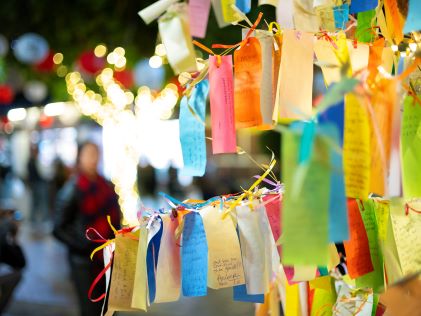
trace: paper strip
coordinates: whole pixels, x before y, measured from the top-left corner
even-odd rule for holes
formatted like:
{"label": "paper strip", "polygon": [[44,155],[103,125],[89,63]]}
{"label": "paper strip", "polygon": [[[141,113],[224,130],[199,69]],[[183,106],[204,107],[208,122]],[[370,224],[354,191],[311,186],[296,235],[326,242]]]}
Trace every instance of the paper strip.
{"label": "paper strip", "polygon": [[262,119],[260,109],[260,86],[262,78],[262,72],[261,49],[260,44],[258,39],[252,37],[247,40],[247,44],[234,52],[234,75],[235,79],[234,84],[234,98],[235,114],[236,128],[243,128],[247,127],[258,126],[262,123]]}
{"label": "paper strip", "polygon": [[192,212],[184,216],[184,228],[182,238],[181,258],[182,286],[182,291],[184,296],[203,296],[207,295],[207,282],[208,260],[208,249],[205,232],[202,220],[199,214],[195,212]]}
{"label": "paper strip", "polygon": [[[283,134],[282,161],[282,172],[286,190],[283,198],[282,221],[282,262],[286,265],[307,265],[326,266],[329,260],[328,247],[328,222],[330,170],[325,160],[329,153],[326,143],[319,137],[315,138],[312,155],[306,165],[298,165],[298,151],[304,123],[296,123],[293,130]],[[304,193],[312,191],[311,195]]]}
{"label": "paper strip", "polygon": [[312,112],[312,96],[313,74],[313,34],[290,30],[285,30],[283,34],[282,55],[278,81],[278,90],[276,103],[279,107],[281,118],[298,119],[308,119]]}
{"label": "paper strip", "polygon": [[237,151],[236,146],[236,139],[234,115],[233,92],[232,55],[227,55],[225,56],[221,56],[221,64],[217,66],[217,57],[213,56],[209,56],[209,72],[210,94],[211,125],[212,127],[212,148],[213,154],[226,153],[234,153]]}
{"label": "paper strip", "polygon": [[139,231],[139,239],[137,252],[136,265],[136,269],[134,273],[129,276],[133,279],[134,274],[134,283],[133,294],[131,303],[131,307],[147,311],[147,294],[148,296],[147,277],[146,258],[147,250],[147,237],[148,233],[145,226],[140,226]]}
{"label": "paper strip", "polygon": [[345,112],[344,135],[344,146],[343,159],[345,176],[346,192],[346,196],[350,197],[366,199],[368,197],[370,181],[369,177],[370,173],[370,164],[371,158],[370,154],[369,127],[368,116],[365,109],[360,103],[356,96],[352,94],[345,94]]}
{"label": "paper strip", "polygon": [[179,1],[180,0],[160,0],[153,3],[153,4],[138,12],[139,16],[143,19],[146,24],[149,24],[160,16],[173,4]]}
{"label": "paper strip", "polygon": [[229,216],[222,219],[222,214],[216,206],[208,206],[200,211],[203,220],[203,224],[205,229],[208,247],[208,287],[215,289],[225,288],[245,283],[243,266],[239,241],[233,222]]}
{"label": "paper strip", "polygon": [[403,118],[402,122],[401,137],[402,172],[403,190],[405,198],[410,198],[421,197],[421,187],[420,183],[421,175],[421,169],[419,165],[421,161],[421,106],[415,102],[412,96],[407,96],[404,101]]}
{"label": "paper strip", "polygon": [[117,310],[128,311],[132,310],[131,305],[132,296],[134,293],[134,287],[133,276],[135,272],[138,245],[138,241],[125,236],[121,234],[118,234],[115,239],[115,246],[113,266],[111,278],[111,284],[108,305],[110,310]]}
{"label": "paper strip", "polygon": [[188,24],[187,11],[187,7],[178,4],[174,12],[170,11],[165,15],[159,19],[158,23],[159,31],[162,41],[166,49],[167,57],[170,64],[176,75],[182,72],[193,72],[197,70],[196,58],[190,34],[190,30]]}
{"label": "paper strip", "polygon": [[355,278],[366,274],[373,271],[373,265],[371,259],[367,235],[357,202],[355,199],[348,199],[348,208],[350,231],[350,240],[345,242],[344,243],[346,255],[348,272],[351,278]]}
{"label": "paper strip", "polygon": [[206,32],[210,10],[211,0],[190,0],[188,4],[189,8],[189,14],[190,32],[193,37],[204,38],[206,34]]}
{"label": "paper strip", "polygon": [[[188,100],[186,96],[181,100],[180,107],[180,114],[179,118],[180,122],[180,139],[182,150],[184,166],[182,170],[183,174],[191,176],[203,176],[206,169],[206,153],[205,130],[206,102],[207,95],[209,91],[209,83],[206,79],[196,85],[189,100]],[[191,110],[192,110],[196,113],[192,114]]]}
{"label": "paper strip", "polygon": [[170,215],[166,214],[161,215],[163,229],[156,273],[156,294],[155,301],[156,303],[177,301],[180,294],[180,248],[175,237],[175,232],[178,226],[178,221],[170,218]]}

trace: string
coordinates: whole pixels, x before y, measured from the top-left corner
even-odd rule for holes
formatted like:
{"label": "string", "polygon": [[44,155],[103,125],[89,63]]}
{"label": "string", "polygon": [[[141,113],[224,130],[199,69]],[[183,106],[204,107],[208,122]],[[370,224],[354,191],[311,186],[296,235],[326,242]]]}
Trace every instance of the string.
{"label": "string", "polygon": [[235,48],[239,46],[242,47],[248,42],[249,38],[256,28],[260,22],[262,18],[263,14],[261,11],[258,16],[258,17],[254,23],[250,28],[245,37],[241,42],[232,45],[218,44],[214,44],[213,43],[212,48],[220,48],[231,49]]}
{"label": "string", "polygon": [[416,209],[409,205],[409,203],[405,203],[405,215],[409,215],[409,211],[413,211],[414,213],[421,214],[421,211]]}

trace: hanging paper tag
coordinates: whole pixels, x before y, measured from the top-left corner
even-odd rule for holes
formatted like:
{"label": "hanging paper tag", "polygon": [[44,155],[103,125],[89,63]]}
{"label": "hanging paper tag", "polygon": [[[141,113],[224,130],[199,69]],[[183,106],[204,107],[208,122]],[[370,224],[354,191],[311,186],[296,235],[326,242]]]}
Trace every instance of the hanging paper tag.
{"label": "hanging paper tag", "polygon": [[109,293],[109,299],[108,306],[110,310],[128,311],[133,310],[131,304],[134,288],[133,276],[135,272],[138,245],[138,241],[121,234],[117,234],[115,241],[115,246],[113,266],[111,278],[111,285]]}
{"label": "hanging paper tag", "polygon": [[230,54],[225,56],[221,56],[221,64],[218,66],[218,58],[215,56],[209,56],[209,72],[210,94],[211,125],[212,127],[212,148],[213,154],[226,153],[237,153],[234,115],[233,92],[232,58]]}
{"label": "hanging paper tag", "polygon": [[319,6],[314,10],[317,14],[319,20],[320,28],[323,30],[330,32],[334,32],[336,28],[335,26],[335,22],[334,9],[332,6]]}
{"label": "hanging paper tag", "polygon": [[263,34],[257,36],[261,47],[262,69],[260,89],[260,109],[262,117],[262,124],[261,129],[269,129],[273,127],[273,123],[272,119],[274,107],[273,79],[273,68],[274,64],[272,51],[273,51],[274,40],[272,35],[268,36]]}
{"label": "hanging paper tag", "polygon": [[359,101],[355,95],[351,94],[345,94],[345,112],[344,135],[344,147],[343,158],[346,189],[346,197],[360,198],[364,200],[368,197],[370,182],[370,163],[371,159],[370,152],[370,134],[368,116],[367,111]]}
{"label": "hanging paper tag", "polygon": [[393,198],[390,203],[390,211],[392,226],[401,268],[404,276],[419,272],[421,269],[421,259],[419,255],[421,252],[421,202],[416,200],[405,203],[403,199]]}
{"label": "hanging paper tag", "polygon": [[345,242],[344,243],[347,261],[348,272],[351,278],[355,278],[366,274],[373,271],[373,266],[370,254],[367,233],[364,226],[363,220],[362,220],[359,208],[358,203],[355,199],[348,199],[348,211],[350,230],[350,240]]}
{"label": "hanging paper tag", "polygon": [[139,16],[143,19],[146,24],[149,24],[160,16],[173,4],[179,1],[180,0],[160,0],[153,3],[153,4],[138,12]]}
{"label": "hanging paper tag", "polygon": [[[395,111],[400,112],[397,103],[397,94],[398,88],[395,80],[390,80],[384,79],[379,81],[377,86],[372,93],[371,103],[372,111],[370,123],[371,131],[370,135],[371,139],[370,141],[371,145],[370,152],[371,161],[370,180],[370,186],[369,191],[376,194],[384,196],[388,196],[388,191],[387,180],[389,173],[392,133],[393,122]],[[395,140],[396,152],[399,152],[399,140]],[[398,119],[400,122],[400,115]]]}
{"label": "hanging paper tag", "polygon": [[294,8],[294,13],[293,17],[295,28],[296,30],[300,31],[316,33],[320,30],[319,22],[317,16],[313,7],[313,0],[293,0]]}
{"label": "hanging paper tag", "polygon": [[184,296],[203,296],[207,295],[207,282],[208,260],[208,249],[205,231],[201,217],[198,212],[192,212],[184,216],[184,226],[182,238],[181,258],[182,284],[182,291]]}
{"label": "hanging paper tag", "polygon": [[163,229],[156,273],[156,292],[155,301],[156,303],[177,301],[180,294],[180,248],[175,236],[175,232],[178,226],[178,221],[174,219],[171,219],[169,215],[165,214],[161,216]]}
{"label": "hanging paper tag", "polygon": [[374,10],[369,10],[371,11],[366,11],[358,13],[357,20],[356,37],[359,42],[364,42],[369,43],[373,41],[375,34],[373,29],[371,28],[375,25],[375,21],[376,11]]}
{"label": "hanging paper tag", "polygon": [[162,229],[161,218],[153,221],[148,230],[148,243],[146,261],[147,266],[148,286],[149,294],[148,298],[151,305],[155,300],[156,290],[156,271],[160,249],[160,246],[162,234]]}
{"label": "hanging paper tag", "polygon": [[182,72],[192,72],[197,71],[196,58],[190,34],[187,13],[187,4],[178,4],[172,6],[164,16],[159,19],[158,23],[159,31],[161,38],[166,50],[168,60],[175,74],[178,74]]}
{"label": "hanging paper tag", "polygon": [[338,29],[345,29],[348,21],[349,11],[349,6],[348,4],[344,4],[339,6],[334,7],[333,11],[334,11],[335,28]]}
{"label": "hanging paper tag", "polygon": [[180,107],[180,114],[179,118],[180,122],[180,140],[182,149],[184,165],[181,173],[192,176],[203,176],[206,168],[206,153],[205,130],[206,102],[207,95],[209,91],[209,83],[206,79],[197,84],[189,100],[186,96],[181,100]]}
{"label": "hanging paper tag", "polygon": [[[115,250],[115,242],[113,242],[105,247],[103,250],[104,268],[107,267],[112,259],[113,254]],[[105,273],[106,281],[105,293],[107,297],[110,287],[111,270],[111,266],[109,267]],[[105,298],[103,302],[101,314],[102,316],[104,313],[104,311],[108,302]],[[112,310],[109,311],[112,313]]]}
{"label": "hanging paper tag", "polygon": [[277,21],[280,26],[285,29],[294,29],[293,10],[293,0],[285,0],[283,1],[279,1],[276,11]]}
{"label": "hanging paper tag", "polygon": [[[347,209],[344,178],[342,163],[342,154],[337,152],[341,145],[339,137],[339,130],[330,124],[324,123],[321,127],[321,131],[337,148],[330,148],[330,162],[332,171],[330,177],[330,188],[329,211],[329,241],[336,243],[341,242],[348,239],[349,235]],[[343,122],[343,103],[342,106],[331,107],[329,110],[333,108],[342,108],[341,114],[338,120]],[[324,121],[320,120],[320,124]]]}
{"label": "hanging paper tag", "polygon": [[[274,240],[278,241],[281,235],[281,218],[282,208],[281,197],[279,193],[274,195],[268,195],[263,198],[263,201],[265,204],[266,213],[269,221]],[[278,253],[281,254],[281,246],[278,246]]]}
{"label": "hanging paper tag", "polygon": [[235,228],[231,218],[228,216],[223,219],[218,207],[212,206],[208,206],[200,211],[205,229],[208,246],[208,287],[215,289],[225,288],[245,283],[243,266],[239,242]]}
{"label": "hanging paper tag", "polygon": [[244,13],[247,14],[251,9],[251,0],[236,0],[235,3],[236,7]]}
{"label": "hanging paper tag", "polygon": [[282,56],[278,80],[277,104],[279,108],[281,118],[296,119],[308,119],[312,113],[312,96],[313,74],[313,34],[289,30],[285,30],[283,34]]}
{"label": "hanging paper tag", "polygon": [[[330,167],[324,162],[329,153],[327,145],[318,135],[314,141],[312,153],[306,162],[298,165],[298,155],[304,123],[297,123],[292,130],[283,134],[282,160],[282,172],[286,190],[283,198],[282,227],[283,232],[282,245],[282,262],[287,265],[307,265],[326,266],[329,260],[328,223]],[[305,192],[313,192],[310,196]]]}
{"label": "hanging paper tag", "polygon": [[236,128],[243,128],[261,125],[262,119],[260,111],[260,85],[262,76],[261,48],[258,39],[252,37],[248,39],[246,44],[234,52],[234,74],[235,78],[234,85],[234,98],[235,112]]}
{"label": "hanging paper tag", "polygon": [[397,0],[384,0],[384,7],[386,20],[387,24],[386,24],[390,34],[393,39],[395,44],[399,44],[403,39],[403,30],[405,19],[402,13],[399,9]]}
{"label": "hanging paper tag", "polygon": [[335,49],[330,41],[328,41],[323,38],[315,40],[314,51],[316,55],[318,64],[321,68],[326,86],[328,86],[333,82],[339,82],[341,78],[340,71],[340,65],[339,61],[334,52]]}
{"label": "hanging paper tag", "polygon": [[211,0],[190,0],[188,4],[189,8],[189,14],[190,32],[193,37],[204,38],[206,34],[206,32],[210,10]]}
{"label": "hanging paper tag", "polygon": [[236,207],[238,225],[240,240],[243,263],[246,283],[247,293],[248,294],[256,295],[265,293],[267,285],[265,277],[265,250],[264,239],[261,231],[259,213],[255,211],[251,211],[249,205],[245,205]]}
{"label": "hanging paper tag", "polygon": [[237,22],[241,20],[241,18],[237,13],[232,7],[232,5],[235,5],[236,1],[237,0],[220,0],[222,7],[222,11],[223,17],[225,22],[231,23],[233,22]]}
{"label": "hanging paper tag", "polygon": [[421,29],[421,2],[416,0],[409,0],[409,4],[408,13],[405,24],[403,32],[406,34],[412,31],[417,31]]}
{"label": "hanging paper tag", "polygon": [[350,13],[352,14],[361,12],[366,11],[372,10],[376,8],[378,4],[378,0],[353,0],[351,3],[350,9]]}
{"label": "hanging paper tag", "polygon": [[403,190],[405,198],[410,198],[421,197],[421,187],[420,183],[421,175],[421,168],[418,167],[421,160],[421,106],[411,96],[407,96],[404,101],[403,118],[402,122],[401,137],[402,172]]}
{"label": "hanging paper tag", "polygon": [[147,298],[148,294],[147,275],[146,261],[147,247],[147,237],[148,233],[145,226],[139,226],[139,239],[137,252],[136,263],[136,269],[133,273],[128,276],[132,281],[134,276],[134,283],[133,294],[131,302],[131,307],[147,311]]}
{"label": "hanging paper tag", "polygon": [[211,0],[212,5],[216,20],[219,28],[222,28],[228,25],[230,25],[230,23],[225,22],[224,19],[222,11],[222,5],[221,0]]}
{"label": "hanging paper tag", "polygon": [[378,293],[382,291],[385,285],[383,263],[383,257],[378,240],[379,238],[379,234],[375,211],[375,204],[373,200],[367,200],[363,205],[364,209],[360,211],[361,217],[363,221],[365,230],[367,234],[370,254],[373,267],[373,271],[369,273],[359,277],[356,280],[356,286],[362,288],[366,287],[373,288],[374,292]]}

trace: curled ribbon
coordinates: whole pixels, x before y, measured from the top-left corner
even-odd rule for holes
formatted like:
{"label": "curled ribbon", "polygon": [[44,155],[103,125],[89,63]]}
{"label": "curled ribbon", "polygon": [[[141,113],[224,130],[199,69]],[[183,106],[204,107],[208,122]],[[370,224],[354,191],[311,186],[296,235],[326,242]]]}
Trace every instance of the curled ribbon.
{"label": "curled ribbon", "polygon": [[[85,233],[86,238],[91,241],[97,243],[103,243],[93,250],[90,256],[91,260],[93,260],[93,256],[99,251],[105,248],[114,242],[115,238],[108,240],[103,237],[95,228],[88,228]],[[106,293],[101,294],[98,298],[92,298],[92,294],[94,289],[103,276],[106,274],[107,270],[111,267],[113,259],[113,254],[112,254],[109,262],[104,268],[97,276],[92,283],[89,289],[88,294],[88,298],[93,302],[98,302],[105,298]],[[109,225],[115,236],[119,234],[127,234],[128,237],[137,240],[139,239],[131,233],[135,227],[128,227],[118,230],[112,225],[110,216],[107,216],[107,220]],[[95,233],[98,238],[91,238],[90,234],[91,232]]]}
{"label": "curled ribbon", "polygon": [[230,206],[223,214],[222,216],[223,220],[236,206],[240,204],[242,200],[248,196],[250,201],[251,201],[253,196],[251,191],[255,188],[269,175],[276,163],[276,159],[272,159],[272,160],[269,166],[265,172],[253,183],[249,189],[244,191]]}

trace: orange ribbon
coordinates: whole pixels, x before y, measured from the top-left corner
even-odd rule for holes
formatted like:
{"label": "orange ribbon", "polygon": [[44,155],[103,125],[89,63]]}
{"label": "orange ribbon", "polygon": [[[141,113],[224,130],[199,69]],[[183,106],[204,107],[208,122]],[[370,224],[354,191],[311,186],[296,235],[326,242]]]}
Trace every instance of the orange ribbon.
{"label": "orange ribbon", "polygon": [[198,47],[212,55],[216,56],[217,60],[217,66],[219,67],[221,64],[221,55],[215,54],[211,49],[206,46],[195,40],[194,39],[192,43]]}
{"label": "orange ribbon", "polygon": [[262,18],[263,14],[264,13],[260,12],[257,19],[247,33],[245,37],[242,41],[238,43],[233,45],[218,44],[214,44],[213,43],[212,48],[222,48],[227,49],[234,48],[238,46],[243,47],[247,42],[249,38],[254,31],[256,29]]}

